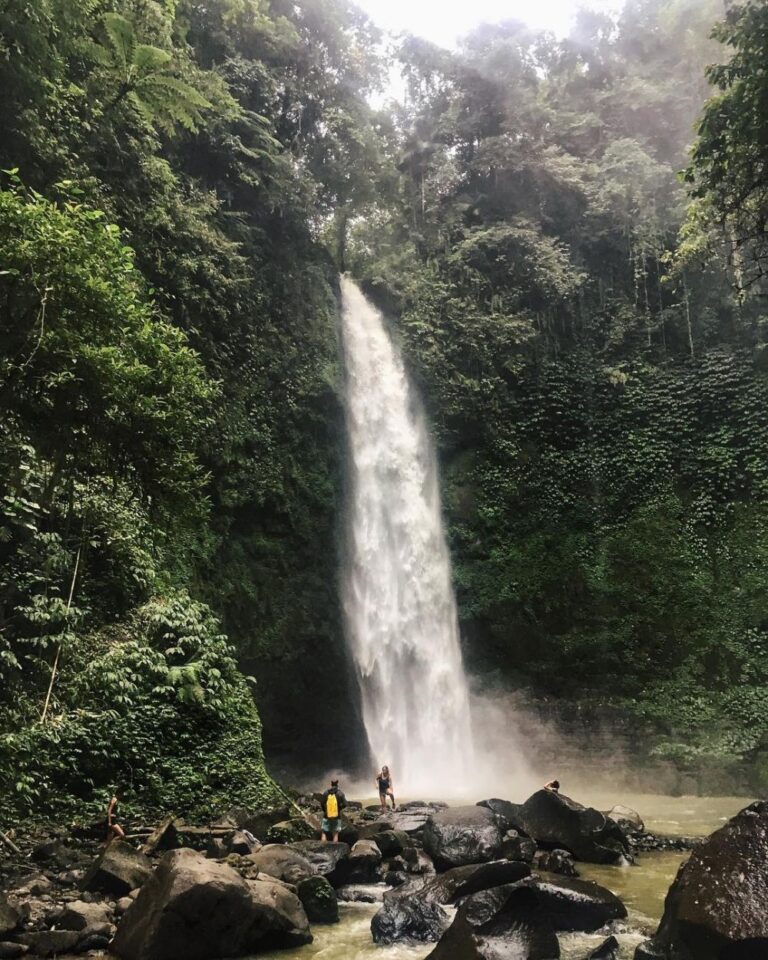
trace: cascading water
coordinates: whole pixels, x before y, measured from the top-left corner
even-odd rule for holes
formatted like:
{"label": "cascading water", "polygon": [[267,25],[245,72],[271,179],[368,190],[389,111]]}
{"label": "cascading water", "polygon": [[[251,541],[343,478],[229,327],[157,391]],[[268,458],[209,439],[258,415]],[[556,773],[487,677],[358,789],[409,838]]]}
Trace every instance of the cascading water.
{"label": "cascading water", "polygon": [[398,793],[451,797],[465,788],[473,757],[468,688],[460,651],[456,606],[452,586],[450,560],[443,530],[435,459],[423,412],[408,379],[400,353],[388,335],[383,318],[351,280],[342,277],[342,324],[346,370],[346,409],[349,452],[349,501],[347,507],[347,560],[343,580],[343,601],[348,639],[360,682],[364,721],[374,761],[391,767]]}

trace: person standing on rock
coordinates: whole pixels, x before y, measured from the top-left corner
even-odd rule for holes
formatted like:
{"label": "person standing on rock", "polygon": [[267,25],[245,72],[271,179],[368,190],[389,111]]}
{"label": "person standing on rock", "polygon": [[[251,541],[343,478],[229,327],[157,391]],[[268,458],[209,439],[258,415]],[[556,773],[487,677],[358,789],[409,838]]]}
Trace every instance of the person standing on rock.
{"label": "person standing on rock", "polygon": [[333,842],[338,842],[341,820],[340,815],[347,802],[344,794],[339,788],[337,779],[331,781],[330,788],[324,792],[322,798],[323,818],[321,827],[323,843],[332,838]]}
{"label": "person standing on rock", "polygon": [[116,821],[116,815],[118,804],[118,795],[114,792],[108,805],[106,820],[106,845],[108,846],[115,839],[124,839],[125,833],[121,826]]}
{"label": "person standing on rock", "polygon": [[393,790],[393,781],[388,766],[384,765],[376,778],[381,806],[381,811],[385,812],[387,808],[387,796],[391,797],[392,801],[392,809],[396,810],[396,805]]}

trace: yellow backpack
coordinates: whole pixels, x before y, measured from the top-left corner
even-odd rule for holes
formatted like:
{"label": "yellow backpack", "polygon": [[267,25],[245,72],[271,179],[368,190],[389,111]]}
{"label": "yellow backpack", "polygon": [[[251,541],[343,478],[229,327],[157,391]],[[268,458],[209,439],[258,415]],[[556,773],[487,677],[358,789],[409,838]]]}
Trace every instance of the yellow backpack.
{"label": "yellow backpack", "polygon": [[338,818],[339,812],[339,807],[337,795],[334,793],[329,793],[326,802],[326,817],[329,819],[334,819]]}

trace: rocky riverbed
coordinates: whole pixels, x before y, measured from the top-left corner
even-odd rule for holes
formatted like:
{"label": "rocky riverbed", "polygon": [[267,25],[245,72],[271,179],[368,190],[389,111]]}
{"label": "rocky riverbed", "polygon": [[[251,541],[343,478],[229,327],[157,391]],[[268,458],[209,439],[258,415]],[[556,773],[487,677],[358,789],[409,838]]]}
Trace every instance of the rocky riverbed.
{"label": "rocky riverbed", "polygon": [[[617,805],[605,813],[542,789],[521,805],[495,798],[464,806],[413,802],[386,814],[353,803],[346,811],[341,843],[321,844],[312,825],[318,798],[301,798],[308,819],[289,815],[289,810],[237,811],[217,825],[193,826],[168,818],[155,829],[102,848],[95,828],[61,831],[55,836],[14,837],[20,849],[3,860],[0,902],[0,958],[112,954],[124,960],[186,960],[271,954],[360,958],[376,951],[390,960],[541,960],[625,957],[629,942],[638,960],[764,960],[768,955],[768,803],[753,803],[705,841],[663,838],[648,832],[636,811]],[[628,920],[637,906],[614,878],[633,876],[632,862],[639,855],[683,860],[658,929]]]}

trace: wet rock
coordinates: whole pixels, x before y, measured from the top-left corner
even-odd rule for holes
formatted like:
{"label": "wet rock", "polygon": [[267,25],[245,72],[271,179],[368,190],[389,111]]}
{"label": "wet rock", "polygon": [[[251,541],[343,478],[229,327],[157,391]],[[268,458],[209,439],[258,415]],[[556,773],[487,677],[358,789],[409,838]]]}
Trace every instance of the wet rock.
{"label": "wet rock", "polygon": [[562,878],[556,882],[537,878],[523,881],[521,885],[529,885],[534,891],[544,914],[554,928],[559,931],[577,931],[590,932],[598,929],[609,922],[626,918],[627,914],[626,908],[619,898],[609,890],[592,881]]}
{"label": "wet rock", "polygon": [[410,839],[405,832],[398,830],[386,830],[373,836],[372,838],[381,852],[383,857],[387,858],[400,855],[406,847],[410,845]]}
{"label": "wet rock", "polygon": [[297,850],[292,847],[280,844],[271,844],[263,847],[258,851],[246,858],[258,867],[259,871],[277,879],[296,885],[302,880],[312,876],[315,871],[309,861]]}
{"label": "wet rock", "polygon": [[14,960],[25,955],[29,950],[28,946],[20,943],[5,941],[0,941],[0,960]]}
{"label": "wet rock", "polygon": [[472,896],[459,909],[451,925],[426,960],[553,960],[560,955],[557,937],[544,914],[533,890],[520,884]]}
{"label": "wet rock", "polygon": [[524,863],[501,860],[484,864],[470,865],[451,869],[427,882],[420,892],[421,897],[432,900],[440,904],[454,903],[460,899],[487,889],[516,882],[530,875],[530,867]]}
{"label": "wet rock", "polygon": [[480,801],[477,805],[489,809],[503,820],[507,830],[513,829],[520,835],[527,836],[524,827],[522,813],[522,805],[501,799],[497,798]]}
{"label": "wet rock", "polygon": [[616,863],[630,858],[630,848],[626,836],[616,823],[594,808],[586,807],[561,794],[542,789],[533,794],[521,807],[520,814],[525,832],[535,839],[539,846],[550,848],[563,848],[571,852],[576,859],[599,863]]}
{"label": "wet rock", "polygon": [[350,847],[345,843],[324,842],[316,840],[306,840],[292,845],[292,849],[296,851],[310,863],[313,872],[326,877],[334,887],[344,885],[347,881],[348,872],[345,868],[345,864],[350,854]]}
{"label": "wet rock", "polygon": [[307,839],[314,839],[319,837],[318,831],[302,818],[293,818],[271,825],[266,834],[266,843],[293,843]]}
{"label": "wet rock", "polygon": [[620,954],[620,949],[618,941],[615,936],[610,936],[601,944],[587,955],[586,960],[619,960]]}
{"label": "wet rock", "polygon": [[75,952],[82,953],[94,950],[104,951],[110,944],[114,934],[114,927],[109,931],[100,932],[98,931],[87,931],[85,935],[78,941]]}
{"label": "wet rock", "polygon": [[768,801],[759,801],[748,806],[708,838],[681,867],[667,895],[664,913],[658,930],[652,941],[639,947],[635,955],[638,960],[662,958],[672,960],[753,960],[768,956]]}
{"label": "wet rock", "polygon": [[383,880],[389,887],[398,888],[409,882],[408,874],[402,870],[398,870],[388,869],[384,875]]}
{"label": "wet rock", "polygon": [[168,852],[161,860],[156,871],[123,917],[111,949],[121,960],[207,960],[225,956],[234,957],[270,949],[302,945],[311,941],[307,918],[299,899],[281,884],[263,880],[246,881],[228,865],[210,860],[189,849]]}
{"label": "wet rock", "polygon": [[558,849],[550,851],[538,851],[535,856],[534,861],[536,868],[542,871],[558,874],[568,877],[574,878],[579,876],[572,855],[567,851]]}
{"label": "wet rock", "polygon": [[152,874],[151,864],[148,858],[124,841],[117,840],[110,843],[87,871],[80,884],[82,890],[96,891],[112,895],[117,898],[129,894],[134,888],[141,887]]}
{"label": "wet rock", "polygon": [[80,900],[70,903],[66,906],[57,921],[57,926],[62,929],[81,932],[87,928],[97,927],[110,923],[110,912],[105,903],[88,903]]}
{"label": "wet rock", "polygon": [[631,808],[620,804],[614,806],[606,814],[607,817],[617,823],[624,833],[630,836],[636,835],[644,833],[645,828],[644,823],[639,813]]}
{"label": "wet rock", "polygon": [[382,861],[382,854],[376,843],[372,840],[360,840],[352,848],[348,859],[345,863],[347,871],[347,882],[375,882],[378,878],[378,868]]}
{"label": "wet rock", "polygon": [[436,812],[434,807],[426,805],[419,805],[412,807],[402,807],[396,812],[391,812],[387,814],[386,820],[390,828],[400,830],[412,836],[420,836],[428,820]]}
{"label": "wet rock", "polygon": [[338,922],[339,917],[337,896],[335,891],[327,879],[322,876],[313,876],[301,881],[297,888],[297,894],[304,908],[310,923],[333,923]]}
{"label": "wet rock", "polygon": [[5,895],[0,892],[0,937],[15,930],[18,926],[21,920],[21,913],[14,904],[10,903]]}
{"label": "wet rock", "polygon": [[385,899],[383,906],[371,920],[371,929],[374,943],[388,944],[405,941],[437,942],[450,923],[447,913],[437,902],[419,897],[404,896]]}
{"label": "wet rock", "polygon": [[341,829],[339,833],[339,842],[345,843],[351,847],[361,838],[361,832],[359,824],[352,824],[347,821],[343,821]]}
{"label": "wet rock", "polygon": [[38,931],[19,935],[18,940],[27,946],[32,954],[42,957],[52,956],[74,950],[80,938],[80,934],[74,931],[58,930],[50,930],[48,931]]}
{"label": "wet rock", "polygon": [[535,841],[528,837],[521,835],[517,830],[511,829],[504,834],[500,851],[500,855],[508,860],[513,861],[525,862],[529,863],[533,861],[537,849]]}
{"label": "wet rock", "polygon": [[437,868],[443,870],[454,867],[491,861],[499,857],[503,839],[502,820],[487,807],[475,806],[463,806],[449,809],[432,814],[427,821],[423,831],[424,850],[432,857]]}

